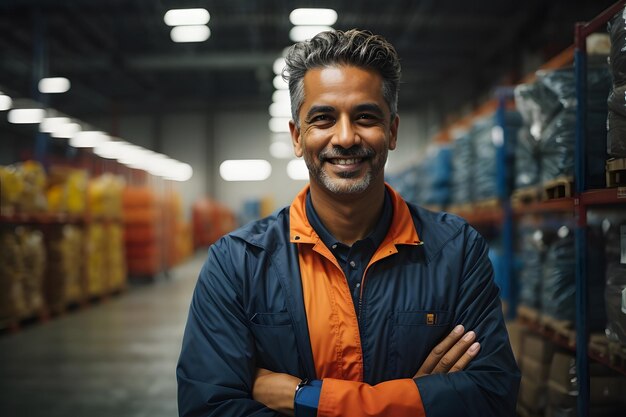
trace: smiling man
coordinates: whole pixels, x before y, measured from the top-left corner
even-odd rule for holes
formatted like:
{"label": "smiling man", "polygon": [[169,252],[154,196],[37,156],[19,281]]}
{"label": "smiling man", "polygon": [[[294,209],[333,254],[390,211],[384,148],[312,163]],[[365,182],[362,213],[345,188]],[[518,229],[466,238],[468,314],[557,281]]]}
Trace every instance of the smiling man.
{"label": "smiling man", "polygon": [[286,59],[292,109],[291,134],[296,156],[304,158],[310,174],[310,185],[304,188],[289,206],[224,237],[211,247],[194,292],[177,372],[180,416],[393,416],[514,416],[520,375],[511,352],[485,241],[459,217],[443,213],[434,213],[407,203],[383,180],[388,151],[396,149],[399,123],[397,104],[400,64],[394,48],[383,38],[361,30],[324,32],[291,48]]}

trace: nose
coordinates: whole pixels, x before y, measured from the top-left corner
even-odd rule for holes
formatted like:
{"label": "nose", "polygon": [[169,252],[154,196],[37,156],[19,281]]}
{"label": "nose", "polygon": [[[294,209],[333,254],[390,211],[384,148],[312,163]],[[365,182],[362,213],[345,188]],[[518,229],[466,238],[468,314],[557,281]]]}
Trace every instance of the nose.
{"label": "nose", "polygon": [[344,148],[344,149],[348,149],[355,145],[361,144],[361,139],[353,124],[351,119],[347,116],[341,116],[336,122],[335,126],[335,130],[332,141],[332,145],[336,146],[340,146]]}

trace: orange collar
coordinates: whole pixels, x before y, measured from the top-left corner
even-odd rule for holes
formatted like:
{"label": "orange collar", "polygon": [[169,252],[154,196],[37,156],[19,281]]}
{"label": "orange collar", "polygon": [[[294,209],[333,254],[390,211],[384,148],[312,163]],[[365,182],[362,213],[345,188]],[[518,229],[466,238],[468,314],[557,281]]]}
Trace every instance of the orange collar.
{"label": "orange collar", "polygon": [[[418,245],[422,244],[415,228],[412,216],[406,203],[396,191],[392,187],[385,183],[385,185],[390,194],[393,208],[393,216],[391,224],[384,241],[395,245],[399,244]],[[304,243],[317,244],[322,242],[320,238],[310,224],[306,216],[306,208],[305,210],[306,196],[310,187],[308,184],[298,194],[293,201],[289,209],[290,221],[290,241],[293,243]]]}

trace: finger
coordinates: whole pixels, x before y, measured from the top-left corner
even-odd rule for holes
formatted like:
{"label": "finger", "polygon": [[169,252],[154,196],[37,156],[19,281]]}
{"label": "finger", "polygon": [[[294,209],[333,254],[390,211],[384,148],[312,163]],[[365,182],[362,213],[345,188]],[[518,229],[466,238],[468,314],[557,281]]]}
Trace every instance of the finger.
{"label": "finger", "polygon": [[462,337],[465,328],[461,325],[457,325],[448,336],[431,351],[416,374],[415,377],[426,374],[430,374],[435,367],[446,353]]}
{"label": "finger", "polygon": [[476,336],[474,332],[470,331],[463,336],[454,346],[447,351],[447,352],[440,360],[431,373],[447,373],[451,369],[453,365],[457,363],[462,356],[467,352],[470,347]]}
{"label": "finger", "polygon": [[449,372],[455,372],[463,370],[476,356],[480,349],[480,345],[478,342],[474,342],[456,363],[452,367]]}

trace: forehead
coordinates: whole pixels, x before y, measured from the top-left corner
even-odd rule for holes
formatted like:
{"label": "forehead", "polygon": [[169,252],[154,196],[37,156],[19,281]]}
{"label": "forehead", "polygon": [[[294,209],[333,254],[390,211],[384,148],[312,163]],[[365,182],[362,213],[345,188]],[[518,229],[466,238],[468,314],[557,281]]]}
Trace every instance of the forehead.
{"label": "forehead", "polygon": [[304,88],[304,107],[329,102],[337,102],[337,104],[366,101],[379,103],[383,105],[384,101],[381,75],[374,70],[352,66],[344,65],[309,69],[303,78]]}

